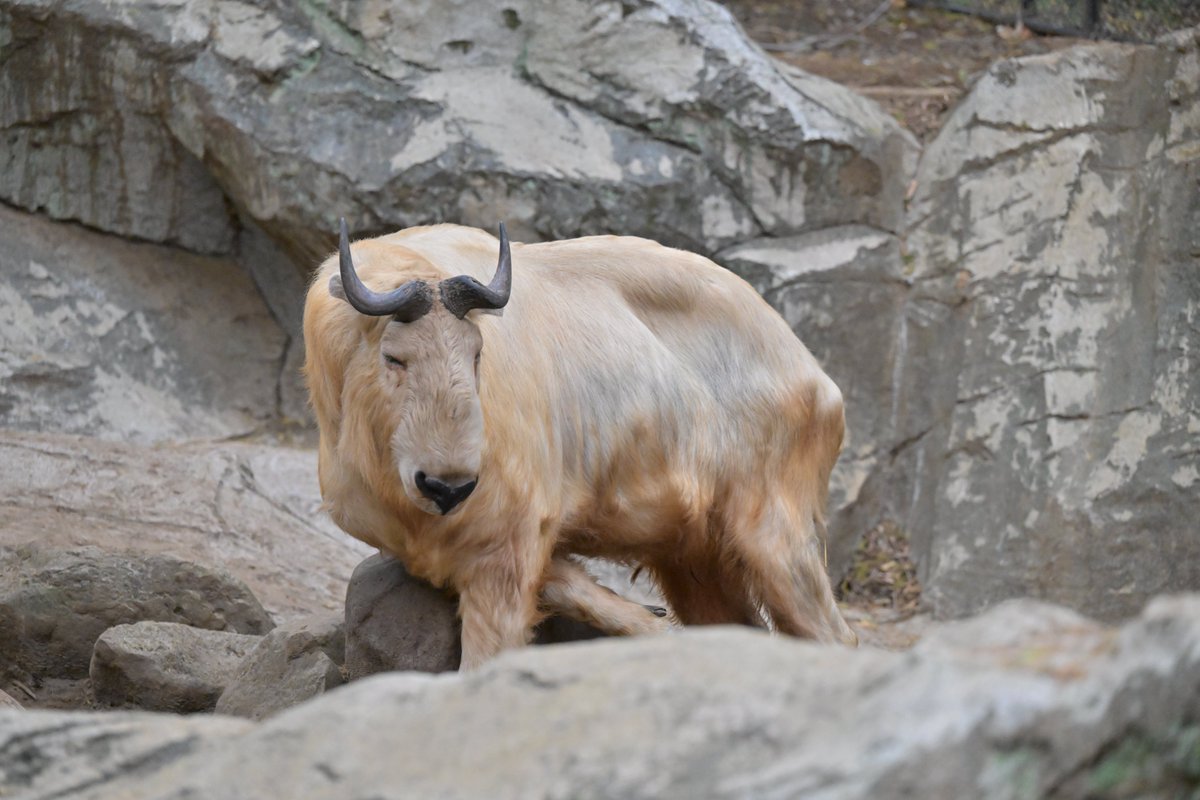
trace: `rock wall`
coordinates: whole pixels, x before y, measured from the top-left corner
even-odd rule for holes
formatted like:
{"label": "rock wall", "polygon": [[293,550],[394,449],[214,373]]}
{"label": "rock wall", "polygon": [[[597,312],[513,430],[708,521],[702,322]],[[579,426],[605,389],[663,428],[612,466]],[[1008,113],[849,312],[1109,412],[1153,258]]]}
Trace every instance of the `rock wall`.
{"label": "rock wall", "polygon": [[995,64],[965,99],[921,159],[907,243],[914,284],[905,309],[903,386],[898,399],[899,440],[906,443],[902,512],[921,557],[928,602],[941,615],[969,614],[1007,596],[1037,595],[1107,618],[1130,614],[1156,593],[1200,586],[1200,533],[1193,520],[1200,494],[1200,382],[1196,353],[1200,351],[1200,52],[1195,30],[1153,46],[1098,45]]}
{"label": "rock wall", "polygon": [[[639,0],[635,2],[516,0],[481,10],[470,3],[251,4],[226,0],[128,5],[81,2],[54,8],[9,0],[1,3],[0,126],[8,143],[0,199],[107,230],[210,252],[227,252],[238,226],[234,209],[245,212],[306,268],[331,249],[335,219],[344,214],[356,232],[383,232],[414,224],[455,220],[491,229],[504,218],[517,239],[559,238],[594,232],[623,231],[707,251],[744,239],[856,222],[896,231],[902,222],[901,183],[891,177],[911,168],[915,144],[883,111],[843,88],[778,67],[745,37],[726,10],[707,0]],[[652,41],[658,57],[654,70],[635,67],[621,53]]]}
{"label": "rock wall", "polygon": [[34,431],[48,430],[140,442],[237,437],[260,432],[285,415],[283,386],[297,380],[286,372],[288,340],[245,271],[230,261],[104,235],[0,206],[0,428]]}

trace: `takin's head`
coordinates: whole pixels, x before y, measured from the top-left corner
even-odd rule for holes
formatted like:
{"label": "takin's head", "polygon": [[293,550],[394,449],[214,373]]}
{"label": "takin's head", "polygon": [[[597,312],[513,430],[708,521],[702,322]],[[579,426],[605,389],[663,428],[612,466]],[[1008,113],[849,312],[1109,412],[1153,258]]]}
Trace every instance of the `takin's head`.
{"label": "takin's head", "polygon": [[483,424],[478,385],[482,338],[478,325],[468,317],[468,311],[502,309],[508,301],[511,283],[511,255],[506,231],[501,223],[499,261],[494,277],[487,287],[466,274],[443,279],[435,284],[416,278],[389,292],[372,292],[359,278],[351,256],[346,225],[342,219],[339,250],[340,272],[329,280],[330,294],[349,303],[357,312],[374,317],[391,317],[381,335],[377,366],[385,415],[395,423],[390,443],[393,462],[409,499],[427,514],[452,514],[473,491],[478,481],[483,445]]}

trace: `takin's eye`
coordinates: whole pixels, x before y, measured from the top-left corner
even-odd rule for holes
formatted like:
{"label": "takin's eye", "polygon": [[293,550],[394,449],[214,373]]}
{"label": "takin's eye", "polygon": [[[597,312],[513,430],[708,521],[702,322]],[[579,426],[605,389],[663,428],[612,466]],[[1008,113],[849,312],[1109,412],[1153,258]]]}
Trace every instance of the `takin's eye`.
{"label": "takin's eye", "polygon": [[390,355],[384,354],[383,359],[385,364],[389,369],[403,371],[407,369],[407,363]]}
{"label": "takin's eye", "polygon": [[481,359],[481,351],[476,353],[474,360],[474,367],[477,373],[478,371]]}

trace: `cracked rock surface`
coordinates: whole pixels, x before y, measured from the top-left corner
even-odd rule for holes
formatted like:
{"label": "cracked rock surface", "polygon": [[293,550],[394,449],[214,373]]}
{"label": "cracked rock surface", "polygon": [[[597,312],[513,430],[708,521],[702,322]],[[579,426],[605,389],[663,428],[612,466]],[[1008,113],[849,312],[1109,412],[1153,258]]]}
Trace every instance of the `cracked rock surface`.
{"label": "cracked rock surface", "polygon": [[[516,0],[482,10],[473,3],[246,3],[233,0],[127,3],[3,1],[0,5],[0,125],[7,142],[0,171],[0,198],[15,205],[106,230],[205,252],[228,252],[238,224],[222,195],[268,232],[306,268],[328,253],[339,214],[361,233],[453,220],[491,229],[502,219],[518,241],[619,231],[710,252],[743,239],[859,222],[895,231],[902,223],[902,193],[916,153],[915,141],[878,107],[841,87],[778,65],[749,41],[725,9],[706,0],[639,0],[632,2]],[[622,55],[636,47],[653,47],[656,67],[641,69]]]}
{"label": "cracked rock surface", "polygon": [[915,268],[903,335],[908,354],[899,400],[910,482],[904,510],[922,561],[927,599],[941,616],[966,615],[1010,596],[1038,595],[1108,619],[1130,614],[1154,594],[1200,586],[1200,533],[1194,518],[1200,490],[1200,327],[1200,32],[1192,29],[1152,46],[1099,45],[996,63],[976,85],[923,156],[910,212],[908,246]]}
{"label": "cracked rock surface", "polygon": [[190,254],[173,248],[135,243],[0,206],[0,411],[0,427],[33,431],[50,430],[140,442],[233,437],[254,433],[280,417],[279,386],[287,339],[244,270],[228,260]]}
{"label": "cracked rock surface", "polygon": [[651,798],[1089,797],[1182,796],[1200,780],[1195,754],[1200,743],[1200,596],[1159,599],[1121,629],[1106,628],[1065,609],[1027,601],[1004,604],[977,619],[945,627],[908,653],[823,647],[738,628],[693,629],[676,635],[514,651],[474,674],[434,676],[403,672],[371,677],[260,723],[140,714],[26,713],[0,710],[0,788],[27,798],[256,798],[379,797],[510,798],[543,797]]}

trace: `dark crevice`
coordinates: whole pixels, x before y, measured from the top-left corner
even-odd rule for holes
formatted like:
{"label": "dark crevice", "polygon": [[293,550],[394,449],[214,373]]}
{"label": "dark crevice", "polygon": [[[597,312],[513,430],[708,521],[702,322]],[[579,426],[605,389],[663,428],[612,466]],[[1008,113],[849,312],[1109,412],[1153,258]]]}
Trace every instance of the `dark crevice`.
{"label": "dark crevice", "polygon": [[149,245],[182,252],[199,258],[225,260],[231,256],[231,252],[217,252],[198,250],[190,248],[175,240],[161,240],[145,238],[133,232],[118,232],[98,227],[74,217],[54,217],[43,207],[33,208],[17,205],[7,198],[0,197],[0,206],[15,212],[37,216],[58,224],[72,226],[88,232],[114,238],[135,245]]}
{"label": "dark crevice", "polygon": [[932,431],[936,425],[932,425],[906,438],[891,447],[887,452],[893,464],[903,451],[916,444]]}

